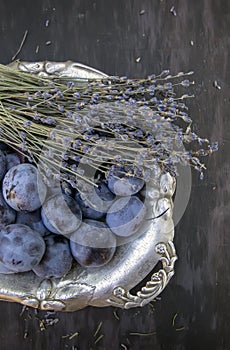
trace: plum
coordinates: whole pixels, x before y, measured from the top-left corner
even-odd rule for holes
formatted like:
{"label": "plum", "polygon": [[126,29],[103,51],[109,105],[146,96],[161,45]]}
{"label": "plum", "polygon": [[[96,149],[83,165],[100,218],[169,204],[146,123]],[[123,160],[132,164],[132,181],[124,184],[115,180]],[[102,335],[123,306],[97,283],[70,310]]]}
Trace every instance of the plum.
{"label": "plum", "polygon": [[128,237],[134,234],[140,229],[144,219],[147,212],[147,208],[137,196],[132,196],[130,197],[124,197],[117,199],[114,203],[110,208],[106,216],[106,222],[108,226],[111,230],[113,232],[117,235],[123,237]]}
{"label": "plum", "polygon": [[3,180],[2,189],[3,195],[5,200],[10,207],[17,211],[30,212],[34,211],[41,206],[45,199],[47,190],[45,184],[41,180],[39,173],[36,167],[31,164],[24,163],[15,166],[10,169],[6,174]]}
{"label": "plum", "polygon": [[45,243],[42,237],[37,232],[33,230],[29,227],[25,225],[17,224],[10,224],[0,230],[0,260],[6,268],[15,272],[24,272],[29,271],[40,262],[45,252]]}
{"label": "plum", "polygon": [[66,275],[70,271],[72,264],[73,258],[70,249],[69,242],[66,238],[61,235],[51,234],[44,237],[46,248],[45,253],[39,264],[34,267],[33,270],[36,275],[40,277],[47,278],[60,278]]}
{"label": "plum", "polygon": [[86,267],[97,267],[102,266],[108,263],[112,258],[115,252],[116,248],[116,240],[115,236],[108,227],[105,223],[99,221],[93,220],[85,220],[77,231],[74,232],[70,237],[70,246],[72,254],[75,259],[81,266]]}

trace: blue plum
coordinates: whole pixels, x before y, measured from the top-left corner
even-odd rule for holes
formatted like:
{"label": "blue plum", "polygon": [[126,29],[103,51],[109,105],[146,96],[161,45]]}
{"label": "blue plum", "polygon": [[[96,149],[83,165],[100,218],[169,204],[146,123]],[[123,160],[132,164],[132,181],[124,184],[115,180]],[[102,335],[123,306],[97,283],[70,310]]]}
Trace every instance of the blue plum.
{"label": "blue plum", "polygon": [[116,240],[115,236],[107,226],[105,223],[99,221],[93,220],[85,220],[77,231],[74,232],[70,237],[70,246],[72,254],[75,259],[81,266],[86,267],[97,267],[102,266],[108,263],[112,258],[115,252],[116,248]]}
{"label": "blue plum", "polygon": [[133,196],[129,197],[123,197],[116,200],[114,204],[110,208],[106,217],[106,222],[108,226],[111,230],[113,232],[117,235],[123,237],[128,237],[132,235],[138,231],[141,227],[145,218],[147,212],[147,208],[137,196]]}
{"label": "blue plum", "polygon": [[112,204],[114,200],[115,196],[108,188],[104,182],[101,181],[97,183],[97,187],[93,187],[93,186],[90,187],[88,192],[83,194],[86,198],[82,199],[82,195],[78,192],[76,192],[75,198],[76,200],[79,204],[81,208],[84,217],[87,218],[93,219],[95,220],[103,218]]}
{"label": "blue plum", "polygon": [[82,219],[82,213],[79,205],[73,198],[63,194],[56,194],[46,200],[42,207],[41,214],[42,220],[44,224],[50,232],[57,234],[62,234],[67,236],[74,231],[81,225]]}
{"label": "blue plum", "polygon": [[59,278],[63,277],[70,271],[72,264],[73,258],[70,249],[69,242],[66,238],[61,235],[51,234],[43,238],[45,242],[46,246],[45,253],[39,264],[33,268],[33,272],[38,276],[44,278]]}
{"label": "blue plum", "polygon": [[107,178],[109,190],[118,196],[128,196],[133,195],[137,193],[141,190],[145,183],[144,180],[134,176],[130,175],[128,176],[124,169],[122,168],[116,168]]}
{"label": "blue plum", "polygon": [[19,165],[20,163],[20,159],[18,154],[16,153],[10,153],[6,154],[6,169],[7,171],[14,166]]}
{"label": "blue plum", "polygon": [[2,180],[2,178],[3,178],[5,174],[7,169],[6,168],[6,158],[4,153],[0,150],[0,180]]}
{"label": "blue plum", "polygon": [[37,232],[33,230],[29,227],[25,225],[17,224],[10,224],[0,230],[0,260],[6,268],[15,272],[24,272],[29,271],[40,262],[45,252],[45,243],[42,237]]}
{"label": "blue plum", "polygon": [[5,201],[3,197],[1,191],[0,193],[0,226],[2,226],[14,223],[16,219],[16,211],[11,208]]}
{"label": "blue plum", "polygon": [[48,229],[44,226],[41,216],[41,211],[42,210],[38,209],[36,211],[28,213],[21,212],[17,212],[17,216],[16,221],[17,224],[21,224],[29,226],[29,227],[37,232],[42,236],[46,235],[48,233]]}
{"label": "blue plum", "polygon": [[1,262],[0,263],[0,273],[3,274],[14,274],[15,272],[9,269]]}
{"label": "blue plum", "polygon": [[14,210],[26,212],[31,212],[37,209],[41,206],[45,199],[47,190],[45,184],[41,180],[39,173],[36,167],[31,164],[24,163],[15,166],[10,169],[6,174],[3,180],[2,189],[3,194],[4,198],[8,205],[12,207]]}

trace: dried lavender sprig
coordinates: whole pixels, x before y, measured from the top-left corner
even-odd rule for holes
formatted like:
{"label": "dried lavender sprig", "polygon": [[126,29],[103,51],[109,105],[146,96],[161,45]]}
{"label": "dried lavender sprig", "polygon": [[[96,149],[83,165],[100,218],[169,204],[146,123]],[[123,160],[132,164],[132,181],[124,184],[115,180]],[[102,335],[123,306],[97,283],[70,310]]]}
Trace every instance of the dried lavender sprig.
{"label": "dried lavender sprig", "polygon": [[[0,112],[0,124],[2,131],[2,141],[19,147],[20,151],[31,158],[36,164],[41,158],[41,149],[45,141],[49,137],[47,145],[54,151],[56,158],[48,161],[53,171],[68,170],[72,175],[76,175],[76,183],[78,178],[85,178],[76,171],[72,171],[71,164],[67,163],[77,157],[83,157],[90,165],[96,169],[110,157],[110,165],[132,165],[148,168],[153,156],[162,167],[169,168],[182,161],[193,166],[202,173],[204,166],[194,155],[204,156],[212,153],[215,149],[209,145],[208,151],[203,149],[199,154],[195,151],[174,154],[174,143],[176,138],[180,140],[182,144],[196,141],[209,143],[207,139],[203,140],[191,131],[191,119],[185,111],[187,106],[179,102],[190,95],[175,96],[174,87],[179,86],[187,87],[191,84],[187,79],[173,84],[165,81],[182,77],[191,73],[180,73],[171,77],[166,70],[157,76],[150,76],[145,79],[128,79],[124,77],[112,77],[101,80],[88,80],[80,79],[76,82],[70,82],[65,79],[49,79],[26,73],[13,70],[0,65],[0,99],[2,108]],[[128,149],[124,142],[131,142],[143,147],[135,149],[137,156],[133,156],[134,148]],[[108,142],[113,141],[113,158],[107,150]],[[135,132],[143,130],[146,135],[139,137],[135,136]],[[178,121],[189,124],[189,128],[176,125]],[[68,145],[62,142],[64,136],[69,139]],[[15,131],[12,137],[10,130],[11,126]],[[76,148],[75,140],[81,141]],[[148,141],[152,136],[152,142]],[[65,159],[61,156],[65,153]],[[50,136],[56,133],[55,137]],[[105,171],[110,169],[105,167]]]}

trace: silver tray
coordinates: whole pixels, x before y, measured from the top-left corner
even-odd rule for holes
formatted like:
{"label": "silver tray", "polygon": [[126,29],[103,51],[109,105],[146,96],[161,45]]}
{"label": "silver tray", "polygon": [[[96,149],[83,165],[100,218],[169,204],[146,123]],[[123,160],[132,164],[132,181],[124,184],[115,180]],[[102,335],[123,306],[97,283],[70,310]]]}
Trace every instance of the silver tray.
{"label": "silver tray", "polygon": [[[112,260],[106,265],[97,269],[88,269],[78,266],[73,267],[69,274],[60,279],[41,279],[31,272],[8,275],[0,274],[0,299],[13,302],[17,302],[28,306],[45,310],[74,311],[91,305],[97,307],[113,306],[126,309],[145,305],[156,298],[167,285],[174,273],[174,264],[177,258],[173,241],[174,236],[173,207],[172,197],[175,190],[175,179],[168,174],[162,174],[159,170],[159,175],[153,182],[151,187],[146,191],[149,199],[153,216],[166,211],[164,215],[151,222],[146,232],[134,240],[118,247]],[[45,76],[66,76],[72,79],[85,78],[85,79],[107,77],[107,75],[97,70],[79,63],[69,62],[23,62],[17,61],[9,64],[13,68]],[[147,281],[136,294],[129,291],[140,283],[148,274],[152,275]],[[159,270],[151,273],[159,261],[161,265]]]}

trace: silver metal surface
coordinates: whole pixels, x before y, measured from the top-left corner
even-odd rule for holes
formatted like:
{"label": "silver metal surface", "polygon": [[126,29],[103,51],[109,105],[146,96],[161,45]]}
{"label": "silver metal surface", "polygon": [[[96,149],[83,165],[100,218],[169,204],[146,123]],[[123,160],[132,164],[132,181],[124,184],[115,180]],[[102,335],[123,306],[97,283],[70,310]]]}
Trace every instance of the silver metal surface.
{"label": "silver metal surface", "polygon": [[[172,196],[175,190],[175,179],[168,174],[162,174],[159,170],[159,177],[153,180],[146,194],[148,201],[150,218],[155,217],[165,211],[165,214],[146,223],[146,231],[134,240],[118,247],[113,259],[103,267],[91,269],[82,268],[76,263],[68,275],[60,279],[41,279],[32,272],[8,275],[0,274],[0,299],[16,302],[36,308],[64,311],[74,311],[90,305],[99,307],[110,306],[110,305],[127,309],[132,307],[143,306],[157,297],[166,286],[174,273],[174,264],[177,258],[173,243],[174,233],[174,226],[172,218],[173,203]],[[67,76],[74,78],[95,78],[106,77],[106,74],[81,64],[69,61],[65,62],[17,62],[10,63],[11,67],[36,74],[44,75]],[[160,270],[152,274],[149,280],[135,295],[129,291],[141,282],[153,269],[160,260],[162,266]]]}
{"label": "silver metal surface", "polygon": [[80,63],[76,63],[71,61],[61,62],[42,61],[38,62],[15,61],[11,63],[10,62],[9,67],[23,71],[32,73],[37,74],[41,76],[49,76],[68,77],[76,79],[78,78],[91,79],[107,77],[106,74],[95,69],[87,66]]}

